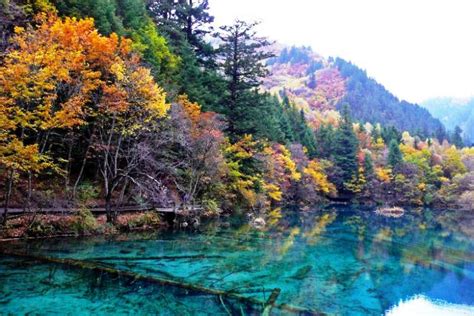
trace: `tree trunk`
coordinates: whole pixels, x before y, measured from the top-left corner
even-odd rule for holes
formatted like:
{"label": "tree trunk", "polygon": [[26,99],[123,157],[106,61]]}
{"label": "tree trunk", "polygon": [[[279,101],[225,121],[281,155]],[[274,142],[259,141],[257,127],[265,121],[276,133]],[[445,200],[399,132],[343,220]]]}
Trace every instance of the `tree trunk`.
{"label": "tree trunk", "polygon": [[31,206],[32,188],[32,174],[30,170],[28,173],[28,187],[26,207],[26,211],[29,212],[31,211]]}
{"label": "tree trunk", "polygon": [[67,164],[66,165],[65,187],[69,192],[70,186],[71,171],[72,159],[73,142],[74,142],[73,136],[70,136],[68,140],[69,140]]}
{"label": "tree trunk", "polygon": [[110,190],[106,195],[105,200],[105,206],[107,221],[107,223],[112,223],[115,221],[112,210],[111,197],[112,195]]}
{"label": "tree trunk", "polygon": [[80,171],[74,184],[73,191],[72,195],[74,200],[76,198],[77,188],[82,178],[85,168],[87,161],[87,157],[89,153],[91,147],[92,139],[94,136],[95,129],[92,127],[91,135],[90,136],[86,150],[82,161]]}
{"label": "tree trunk", "polygon": [[2,226],[5,226],[7,222],[7,218],[9,205],[11,195],[13,184],[13,170],[12,170],[8,172],[8,176],[6,181],[5,190],[5,201],[3,217],[2,222]]}

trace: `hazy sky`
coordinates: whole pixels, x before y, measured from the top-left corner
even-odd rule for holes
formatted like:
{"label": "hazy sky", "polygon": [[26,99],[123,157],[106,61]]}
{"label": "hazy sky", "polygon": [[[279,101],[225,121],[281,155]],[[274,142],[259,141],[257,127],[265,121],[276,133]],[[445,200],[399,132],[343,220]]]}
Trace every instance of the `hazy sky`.
{"label": "hazy sky", "polygon": [[285,44],[308,45],[324,56],[339,56],[355,63],[400,98],[413,102],[420,102],[425,99],[438,96],[468,97],[474,95],[474,0],[468,0],[225,0],[210,0],[211,13],[216,17],[216,24],[227,24],[237,18],[245,20],[258,20],[262,22],[260,33]]}

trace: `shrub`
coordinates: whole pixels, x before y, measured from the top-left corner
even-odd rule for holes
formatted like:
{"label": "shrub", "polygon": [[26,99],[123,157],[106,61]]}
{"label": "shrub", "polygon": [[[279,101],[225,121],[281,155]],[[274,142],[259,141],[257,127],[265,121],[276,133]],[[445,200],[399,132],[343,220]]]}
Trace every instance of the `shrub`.
{"label": "shrub", "polygon": [[95,218],[90,210],[86,208],[83,208],[75,215],[71,224],[71,229],[77,234],[86,234],[91,233],[97,229],[97,222]]}

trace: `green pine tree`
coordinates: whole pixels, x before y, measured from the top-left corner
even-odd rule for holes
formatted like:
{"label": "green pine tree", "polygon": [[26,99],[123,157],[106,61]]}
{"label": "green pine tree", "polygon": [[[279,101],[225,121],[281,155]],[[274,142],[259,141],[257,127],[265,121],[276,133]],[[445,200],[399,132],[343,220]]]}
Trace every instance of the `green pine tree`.
{"label": "green pine tree", "polygon": [[332,158],[338,170],[338,174],[334,180],[339,190],[344,190],[344,184],[349,182],[353,177],[357,175],[358,164],[357,163],[358,141],[353,129],[352,120],[347,106],[344,106],[342,113],[341,123],[339,127],[336,131],[334,137],[332,149]]}
{"label": "green pine tree", "polygon": [[399,143],[394,139],[392,139],[389,144],[388,164],[389,165],[393,168],[395,168],[403,162],[403,159],[402,154],[400,150]]}

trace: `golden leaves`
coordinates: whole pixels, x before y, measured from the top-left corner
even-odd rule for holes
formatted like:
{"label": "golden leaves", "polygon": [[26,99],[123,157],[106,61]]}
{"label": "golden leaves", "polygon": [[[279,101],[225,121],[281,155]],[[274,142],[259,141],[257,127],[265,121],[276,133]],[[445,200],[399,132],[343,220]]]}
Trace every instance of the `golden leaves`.
{"label": "golden leaves", "polygon": [[316,189],[318,191],[326,194],[335,193],[336,189],[334,185],[329,181],[327,176],[324,171],[322,164],[315,160],[311,160],[306,167],[303,172],[311,178]]}
{"label": "golden leaves", "polygon": [[[27,167],[37,171],[49,161],[46,155],[38,152],[38,144],[23,145],[22,138],[35,139],[38,132],[56,129],[70,129],[86,123],[88,119],[97,118],[98,112],[103,116],[123,115],[121,129],[131,133],[150,120],[165,116],[169,107],[165,100],[165,93],[155,82],[149,70],[140,66],[140,59],[132,53],[130,40],[120,37],[116,34],[101,36],[94,27],[94,19],[59,18],[54,14],[41,13],[36,16],[37,28],[26,28],[16,27],[12,48],[5,56],[0,69],[0,144],[2,148],[0,155],[0,163],[10,168],[21,170]],[[17,129],[22,129],[22,137],[18,140],[15,135]]]}

